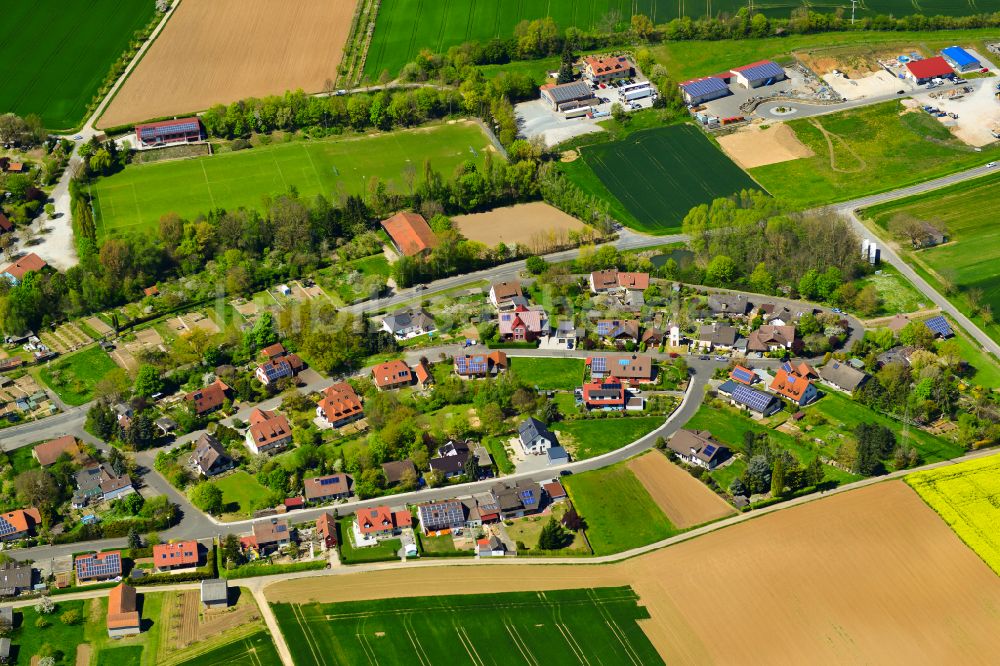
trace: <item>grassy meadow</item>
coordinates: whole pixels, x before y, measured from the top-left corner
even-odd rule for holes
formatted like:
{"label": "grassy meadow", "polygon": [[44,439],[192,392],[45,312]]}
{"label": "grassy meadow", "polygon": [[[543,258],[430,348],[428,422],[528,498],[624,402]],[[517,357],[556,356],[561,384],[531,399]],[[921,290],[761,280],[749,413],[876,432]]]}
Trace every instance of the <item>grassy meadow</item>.
{"label": "grassy meadow", "polygon": [[106,352],[97,345],[58,359],[42,367],[39,374],[44,383],[50,387],[66,404],[74,406],[81,405],[90,401],[97,383],[109,373],[118,367]]}

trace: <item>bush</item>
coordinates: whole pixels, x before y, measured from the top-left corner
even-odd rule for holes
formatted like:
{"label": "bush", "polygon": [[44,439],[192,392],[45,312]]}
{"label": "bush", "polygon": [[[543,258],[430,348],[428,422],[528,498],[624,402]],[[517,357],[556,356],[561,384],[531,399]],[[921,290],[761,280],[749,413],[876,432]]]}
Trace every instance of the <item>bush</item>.
{"label": "bush", "polygon": [[50,622],[43,616],[39,616],[36,620],[35,624],[36,628],[42,629],[46,628],[50,626]]}
{"label": "bush", "polygon": [[64,625],[71,626],[78,624],[82,618],[80,611],[74,609],[65,612],[60,616],[60,620]]}
{"label": "bush", "polygon": [[252,147],[251,143],[247,140],[242,138],[234,139],[230,144],[230,148],[233,152],[248,149]]}

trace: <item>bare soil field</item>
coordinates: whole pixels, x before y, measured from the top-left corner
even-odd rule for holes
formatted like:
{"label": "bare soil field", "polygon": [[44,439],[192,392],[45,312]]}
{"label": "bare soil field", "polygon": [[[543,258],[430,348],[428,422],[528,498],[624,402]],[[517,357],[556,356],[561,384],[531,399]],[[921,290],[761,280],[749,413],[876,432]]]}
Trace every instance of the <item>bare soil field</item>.
{"label": "bare soil field", "polygon": [[510,563],[468,569],[458,566],[399,569],[300,579],[273,584],[266,592],[269,600],[302,603],[441,594],[442,590],[471,589],[481,592],[524,591],[631,584],[652,616],[642,626],[667,663],[852,664],[856,663],[891,664],[992,663],[1000,646],[998,631],[1000,580],[901,480],[881,483],[765,515],[653,553],[611,565],[541,565]]}
{"label": "bare soil field", "polygon": [[628,467],[642,483],[654,500],[674,526],[683,529],[735,514],[736,510],[697,479],[670,461],[659,451],[652,451],[630,461]]}
{"label": "bare soil field", "polygon": [[282,3],[271,0],[183,0],[168,24],[118,93],[98,123],[103,128],[155,118],[204,110],[216,103],[226,104],[247,97],[281,93],[300,88],[308,93],[321,92],[327,79],[335,79],[356,4],[355,0],[298,0],[292,3]]}
{"label": "bare soil field", "polygon": [[590,228],[579,220],[545,203],[535,202],[494,209],[488,212],[453,217],[453,221],[462,235],[470,240],[480,242],[493,248],[501,242],[509,246],[519,244],[536,253],[567,243],[569,232],[587,232]]}
{"label": "bare soil field", "polygon": [[799,140],[792,129],[783,123],[776,123],[762,130],[760,125],[754,124],[729,135],[718,137],[719,145],[735,162],[745,169],[768,165],[813,156],[813,151]]}
{"label": "bare soil field", "polygon": [[107,335],[114,332],[114,329],[95,316],[84,319],[84,323],[100,335]]}
{"label": "bare soil field", "polygon": [[875,47],[853,44],[848,46],[804,52],[802,51],[794,52],[795,57],[820,77],[830,73],[835,69],[845,73],[851,78],[861,78],[880,70],[879,60],[892,60],[901,55],[915,53],[927,54],[923,49],[913,46],[896,46],[888,48],[883,45]]}

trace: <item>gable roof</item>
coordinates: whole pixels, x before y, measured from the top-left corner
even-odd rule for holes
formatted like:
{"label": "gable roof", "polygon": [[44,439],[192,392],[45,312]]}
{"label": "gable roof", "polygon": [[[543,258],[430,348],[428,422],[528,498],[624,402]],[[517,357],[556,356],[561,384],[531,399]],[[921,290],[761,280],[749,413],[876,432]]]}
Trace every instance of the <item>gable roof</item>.
{"label": "gable roof", "polygon": [[584,81],[576,81],[564,84],[542,86],[542,90],[557,104],[559,104],[579,99],[587,99],[593,97],[593,93],[589,86]]}
{"label": "gable roof", "polygon": [[382,464],[382,469],[387,482],[391,484],[397,483],[401,481],[407,472],[412,472],[415,478],[417,472],[416,467],[412,460],[408,459],[387,462]]}
{"label": "gable roof", "polygon": [[20,281],[28,271],[40,271],[49,265],[40,257],[34,253],[29,253],[14,262],[5,268],[3,272]]}
{"label": "gable roof", "polygon": [[153,558],[156,568],[197,565],[199,561],[199,546],[197,541],[192,540],[173,543],[160,544],[153,546]]}
{"label": "gable roof", "polygon": [[714,345],[727,346],[733,346],[736,341],[738,333],[737,329],[731,326],[725,325],[714,325],[709,325],[701,326],[699,330],[699,341],[708,342]]}
{"label": "gable roof", "polygon": [[197,442],[192,456],[195,463],[203,472],[208,472],[220,461],[224,464],[231,460],[225,450],[215,437],[207,433],[202,433]]}
{"label": "gable roof", "polygon": [[16,534],[29,532],[36,524],[41,523],[41,517],[39,511],[33,507],[26,509],[19,509],[0,514],[0,538],[6,537]]}
{"label": "gable roof", "polygon": [[618,286],[618,273],[616,269],[595,271],[590,274],[590,280],[596,290],[605,290],[614,288]]}
{"label": "gable roof", "polygon": [[439,242],[424,218],[420,214],[409,212],[399,212],[390,218],[381,222],[382,226],[392,239],[403,254],[407,256],[412,256],[433,248],[437,246]]}
{"label": "gable roof", "polygon": [[619,272],[617,275],[617,282],[620,287],[630,290],[646,290],[649,286],[650,278],[648,273],[626,272]]}
{"label": "gable roof", "polygon": [[351,386],[345,382],[340,382],[330,386],[324,390],[318,406],[328,421],[335,422],[363,412],[361,400]]}
{"label": "gable roof", "polygon": [[136,589],[129,585],[122,583],[109,591],[107,618],[107,628],[112,629],[140,627],[140,620],[137,605]]}
{"label": "gable roof", "polygon": [[967,51],[963,48],[958,46],[953,46],[942,49],[942,55],[953,62],[959,67],[964,67],[972,65],[979,66],[981,62],[974,57]]}
{"label": "gable roof", "polygon": [[951,76],[954,74],[954,70],[943,57],[938,56],[921,60],[912,60],[906,64],[907,69],[918,79],[926,79]]}
{"label": "gable roof", "polygon": [[212,410],[222,406],[231,390],[227,384],[220,379],[217,378],[213,383],[201,389],[196,390],[186,395],[185,400],[193,403],[193,407],[198,415]]}
{"label": "gable roof", "polygon": [[305,498],[308,500],[346,494],[350,493],[351,478],[348,474],[342,473],[308,478],[303,480]]}
{"label": "gable roof", "polygon": [[679,84],[682,89],[692,97],[699,97],[717,92],[728,91],[728,87],[725,82],[720,78],[713,76],[689,80]]}
{"label": "gable roof", "polygon": [[487,353],[469,353],[462,355],[456,355],[453,360],[456,374],[474,376],[485,375],[498,372],[508,367],[506,352],[495,350]]}
{"label": "gable roof", "polygon": [[253,524],[252,531],[253,537],[258,547],[291,539],[288,521],[272,518],[269,520],[258,521]]}
{"label": "gable roof", "polygon": [[769,388],[776,393],[796,402],[800,402],[811,384],[810,380],[788,371],[783,367],[778,369],[774,379]]}
{"label": "gable roof", "polygon": [[281,440],[291,436],[291,427],[286,416],[275,412],[255,408],[250,417],[250,425],[249,430],[254,441],[259,447]]}
{"label": "gable roof", "polygon": [[679,454],[686,457],[692,456],[708,464],[728,452],[728,448],[713,438],[710,432],[706,430],[698,430],[680,429],[668,442],[669,448]]}
{"label": "gable roof", "polygon": [[503,281],[494,283],[491,285],[491,291],[495,300],[499,303],[517,297],[523,296],[522,287],[520,281]]}
{"label": "gable roof", "polygon": [[777,401],[776,397],[762,391],[743,385],[736,385],[733,389],[731,395],[731,399],[735,402],[743,405],[751,409],[762,413],[773,406]]}
{"label": "gable roof", "polygon": [[852,367],[848,363],[843,363],[837,360],[833,360],[820,368],[819,373],[820,377],[825,381],[847,391],[853,392],[856,389],[867,379],[868,375]]}
{"label": "gable roof", "polygon": [[540,439],[545,439],[556,445],[557,441],[555,436],[544,423],[534,417],[530,417],[520,423],[518,427],[518,435],[521,442],[524,446],[529,446]]}
{"label": "gable roof", "polygon": [[740,73],[749,80],[761,80],[771,78],[778,78],[784,76],[784,71],[777,63],[768,60],[764,60],[735,68],[731,71],[735,73]]}
{"label": "gable roof", "polygon": [[748,343],[748,350],[753,351],[767,351],[774,346],[788,347],[794,342],[795,336],[795,327],[791,325],[778,326],[774,325],[763,325],[750,333]]}
{"label": "gable roof", "polygon": [[8,217],[0,210],[0,232],[8,232],[14,230],[14,225],[10,221]]}
{"label": "gable roof", "polygon": [[518,305],[512,312],[502,312],[499,317],[499,333],[502,335],[510,335],[516,330],[523,327],[527,332],[536,333],[543,332],[547,327],[547,316],[545,312],[539,309],[534,309],[530,310],[522,305]]}
{"label": "gable roof", "polygon": [[365,535],[398,529],[412,526],[412,515],[407,511],[394,511],[388,506],[383,505],[375,507],[360,509],[356,512],[356,520],[359,531]]}
{"label": "gable roof", "polygon": [[418,328],[422,330],[429,330],[434,328],[434,321],[433,317],[420,307],[412,310],[402,310],[387,314],[383,318],[383,324],[387,327],[394,333],[410,328]]}
{"label": "gable roof", "polygon": [[401,383],[408,383],[412,381],[413,377],[413,373],[407,364],[402,360],[396,359],[379,364],[373,367],[371,373],[373,380],[377,387],[382,388],[388,386],[394,386]]}
{"label": "gable roof", "polygon": [[71,435],[66,435],[35,446],[33,450],[34,456],[41,466],[47,466],[53,464],[64,452],[74,457],[80,453],[76,438]]}

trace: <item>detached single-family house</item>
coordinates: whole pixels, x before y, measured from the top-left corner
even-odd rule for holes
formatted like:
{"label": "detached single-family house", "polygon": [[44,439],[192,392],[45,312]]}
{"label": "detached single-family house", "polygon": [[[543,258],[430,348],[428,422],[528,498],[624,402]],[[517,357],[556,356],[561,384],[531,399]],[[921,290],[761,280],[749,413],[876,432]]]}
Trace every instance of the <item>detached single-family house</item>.
{"label": "detached single-family house", "polygon": [[489,293],[489,299],[491,303],[499,312],[503,312],[512,310],[519,305],[527,305],[527,300],[524,296],[520,281],[504,281],[492,284]]}
{"label": "detached single-family house", "polygon": [[623,381],[631,384],[652,382],[655,378],[655,372],[652,359],[649,355],[633,354],[610,354],[608,355],[597,355],[587,358],[585,363],[590,368],[592,380],[611,378]]}
{"label": "detached single-family house", "polygon": [[556,437],[547,427],[544,423],[533,417],[529,417],[518,425],[518,436],[522,449],[526,455],[541,455],[554,446],[558,446],[558,441]]}
{"label": "detached single-family house", "polygon": [[530,480],[519,480],[514,483],[498,482],[491,487],[491,493],[496,501],[503,519],[518,518],[538,512],[542,508],[543,492],[538,483]]}
{"label": "detached single-family house", "polygon": [[773,395],[744,385],[735,385],[730,396],[731,400],[731,404],[748,410],[761,416],[766,417],[771,415],[781,410],[781,403],[779,399]]}
{"label": "detached single-family house", "polygon": [[220,379],[216,379],[213,383],[201,389],[191,392],[185,396],[185,400],[190,402],[195,413],[200,416],[213,412],[221,408],[225,402],[232,394],[232,389],[224,382]]}
{"label": "detached single-family house", "polygon": [[403,529],[412,527],[412,514],[406,510],[393,511],[390,507],[382,505],[370,508],[359,509],[356,513],[354,524],[355,531],[360,534],[363,540],[372,540],[377,541],[399,535]]}
{"label": "detached single-family house", "polygon": [[304,492],[306,501],[310,503],[317,503],[348,498],[352,495],[351,488],[352,480],[349,474],[342,473],[308,478],[303,480]]}
{"label": "detached single-family house", "polygon": [[228,582],[224,579],[207,579],[201,581],[200,597],[202,605],[207,609],[227,608],[229,604],[229,599]]}
{"label": "detached single-family house", "polygon": [[404,361],[398,359],[378,364],[372,368],[371,375],[374,383],[379,390],[390,390],[402,388],[411,385],[414,379],[413,371],[410,368]]}
{"label": "detached single-family house", "polygon": [[629,57],[624,55],[617,56],[588,56],[584,60],[583,76],[594,84],[607,83],[614,80],[630,78],[635,75],[635,68]]}
{"label": "detached single-family house", "polygon": [[115,550],[76,556],[74,563],[74,568],[77,582],[88,582],[110,580],[122,576],[122,561],[120,551]]}
{"label": "detached single-family house", "polygon": [[617,284],[620,289],[626,292],[643,292],[649,287],[650,277],[648,273],[630,272],[617,272]]}
{"label": "detached single-family house", "polygon": [[624,410],[626,403],[626,394],[624,384],[616,379],[611,378],[603,380],[584,384],[582,388],[582,402],[588,410]]}
{"label": "detached single-family house", "polygon": [[709,431],[681,429],[668,442],[669,448],[684,462],[711,470],[729,457],[729,448],[714,439]]}
{"label": "detached single-family house", "polygon": [[618,272],[614,269],[591,272],[589,276],[588,281],[591,292],[596,294],[603,293],[617,289],[619,285],[618,280]]}
{"label": "detached single-family house", "polygon": [[417,506],[418,517],[422,531],[426,535],[432,532],[463,529],[467,526],[467,509],[463,502],[456,500],[446,500],[440,501],[423,503]]}
{"label": "detached single-family house", "polygon": [[71,435],[65,435],[41,444],[36,445],[32,451],[33,456],[40,466],[46,467],[56,462],[62,454],[66,454],[72,458],[77,459],[81,458],[81,452],[75,437]]}
{"label": "detached single-family house", "polygon": [[319,402],[316,411],[317,417],[331,427],[338,428],[357,420],[363,418],[364,414],[361,401],[357,394],[351,386],[345,382],[339,382],[325,389]]}
{"label": "detached single-family house", "polygon": [[869,377],[866,373],[858,370],[846,363],[836,360],[832,360],[819,369],[819,375],[826,383],[831,385],[840,390],[851,393],[860,388]]}
{"label": "detached single-family house", "polygon": [[234,468],[234,462],[225,449],[217,439],[208,433],[203,433],[198,439],[191,459],[193,466],[201,476],[209,477]]}
{"label": "detached single-family house", "polygon": [[335,548],[339,543],[337,528],[337,524],[332,514],[325,512],[316,519],[316,531],[322,540],[323,544],[326,549]]}
{"label": "detached single-family house", "polygon": [[6,278],[12,285],[18,286],[28,272],[41,272],[49,265],[35,253],[29,253],[8,266],[0,273],[0,277]]}
{"label": "detached single-family house", "polygon": [[457,375],[464,378],[480,378],[494,376],[507,369],[508,363],[506,354],[501,351],[489,351],[463,354],[454,356],[454,368]]}
{"label": "detached single-family house", "polygon": [[429,252],[438,245],[439,241],[421,214],[410,212],[399,212],[390,218],[382,221],[381,225],[389,236],[395,249],[403,256],[416,256]]}
{"label": "detached single-family house", "polygon": [[82,508],[93,502],[110,501],[135,492],[131,479],[127,474],[119,475],[103,464],[95,464],[78,471],[75,478],[77,489],[73,496],[71,503],[74,508]]}
{"label": "detached single-family house", "polygon": [[745,385],[750,386],[759,382],[760,378],[754,370],[737,364],[732,370],[729,376],[731,380]]}
{"label": "detached single-family house", "polygon": [[540,337],[548,334],[549,328],[547,314],[541,308],[529,309],[522,305],[516,305],[513,310],[500,313],[498,334],[503,341],[530,342],[536,340]]}
{"label": "detached single-family house", "polygon": [[41,516],[37,508],[19,509],[0,514],[0,541],[10,541],[25,538],[32,535],[36,525],[41,524]]}
{"label": "detached single-family house", "polygon": [[880,368],[891,363],[901,363],[908,366],[910,363],[910,357],[916,349],[911,346],[896,346],[878,355],[876,361]]}
{"label": "detached single-family house", "polygon": [[699,327],[699,337],[697,341],[698,347],[706,351],[717,350],[732,350],[736,345],[738,336],[738,332],[736,328],[732,326],[714,323]]}
{"label": "detached single-family house", "polygon": [[800,407],[810,404],[818,398],[818,393],[815,386],[807,377],[801,376],[795,372],[790,372],[784,367],[778,369],[774,379],[769,387],[771,391],[781,396]]}
{"label": "detached single-family house", "polygon": [[416,385],[418,389],[423,390],[427,389],[430,385],[434,383],[434,377],[429,363],[426,358],[421,358],[413,369],[414,376]]}
{"label": "detached single-family house", "polygon": [[433,317],[426,311],[420,308],[406,310],[401,310],[385,315],[382,321],[382,328],[391,334],[399,340],[403,340],[427,334],[436,330],[436,326]]}
{"label": "detached single-family house", "polygon": [[192,540],[154,545],[153,550],[153,561],[156,572],[162,572],[197,567],[200,562],[200,547],[197,541]]}
{"label": "detached single-family house", "polygon": [[552,335],[557,344],[565,346],[568,349],[574,349],[579,339],[585,335],[584,331],[576,326],[572,321],[564,320],[558,323]]}
{"label": "detached single-family house", "polygon": [[791,349],[793,343],[795,339],[795,327],[791,325],[778,326],[774,325],[764,325],[749,334],[748,351],[764,353],[774,351]]}
{"label": "detached single-family house", "polygon": [[287,521],[274,518],[254,522],[251,535],[243,538],[244,543],[256,549],[263,554],[291,544],[291,531]]}
{"label": "detached single-family house", "polygon": [[292,441],[292,429],[286,416],[272,411],[255,408],[249,419],[249,426],[246,432],[245,439],[248,449],[255,454],[269,453],[286,448]]}
{"label": "detached single-family house", "polygon": [[608,340],[616,342],[638,342],[640,325],[639,321],[635,319],[623,320],[614,319],[610,320],[606,319],[596,321],[596,331],[597,335]]}
{"label": "detached single-family house", "polygon": [[34,573],[31,565],[20,563],[15,561],[0,565],[0,596],[7,597],[17,596],[22,592],[31,590],[33,586]]}
{"label": "detached single-family house", "polygon": [[265,386],[269,386],[283,379],[295,377],[305,366],[304,362],[297,354],[291,353],[287,353],[279,356],[270,358],[258,366],[255,373],[256,378]]}
{"label": "detached single-family house", "polygon": [[138,610],[136,589],[129,585],[122,583],[110,590],[108,599],[107,622],[107,629],[109,637],[116,638],[140,633],[141,627],[141,622]]}
{"label": "detached single-family house", "polygon": [[746,315],[750,310],[751,304],[745,295],[738,294],[714,293],[709,295],[708,300],[708,307],[713,316],[736,316],[741,317]]}
{"label": "detached single-family house", "polygon": [[408,476],[412,476],[415,481],[418,477],[417,470],[413,461],[409,459],[398,461],[391,461],[382,464],[382,469],[388,486],[392,486],[399,483]]}
{"label": "detached single-family house", "polygon": [[429,460],[429,468],[433,471],[440,472],[446,479],[465,474],[465,466],[468,459],[472,454],[471,448],[467,442],[457,441],[450,441],[438,449],[438,456]]}

